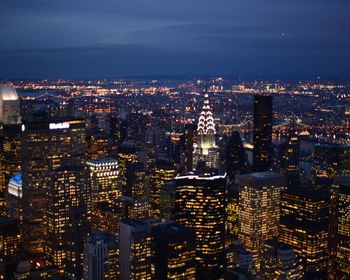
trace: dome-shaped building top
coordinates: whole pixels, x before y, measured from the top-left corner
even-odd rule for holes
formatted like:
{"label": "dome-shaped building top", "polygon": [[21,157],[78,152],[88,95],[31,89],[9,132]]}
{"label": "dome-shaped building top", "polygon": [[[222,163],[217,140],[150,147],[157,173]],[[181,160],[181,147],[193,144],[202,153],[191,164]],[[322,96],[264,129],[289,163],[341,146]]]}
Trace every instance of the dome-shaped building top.
{"label": "dome-shaped building top", "polygon": [[0,96],[1,100],[5,101],[10,100],[18,100],[18,96],[16,90],[12,86],[6,85],[0,85]]}
{"label": "dome-shaped building top", "polygon": [[7,85],[0,85],[0,122],[4,124],[18,124],[21,122],[20,107],[20,101],[17,94],[16,90],[11,86]]}

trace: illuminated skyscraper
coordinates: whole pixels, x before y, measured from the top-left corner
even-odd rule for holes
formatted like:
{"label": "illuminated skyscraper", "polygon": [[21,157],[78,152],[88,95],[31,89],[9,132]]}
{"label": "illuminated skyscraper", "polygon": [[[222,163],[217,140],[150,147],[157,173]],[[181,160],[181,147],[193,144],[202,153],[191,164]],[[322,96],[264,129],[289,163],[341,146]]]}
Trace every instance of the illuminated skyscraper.
{"label": "illuminated skyscraper", "polygon": [[108,135],[100,134],[96,134],[98,135],[91,135],[88,142],[87,149],[87,159],[95,160],[104,158],[108,158],[109,154],[109,140]]}
{"label": "illuminated skyscraper", "polygon": [[197,169],[197,165],[203,163],[207,166],[214,169],[218,169],[219,165],[219,153],[218,148],[216,144],[216,132],[213,114],[211,110],[208,98],[208,94],[206,94],[204,103],[203,108],[198,121],[197,132],[197,141],[194,146],[193,163],[193,170]]}
{"label": "illuminated skyscraper", "polygon": [[106,201],[110,203],[115,203],[117,199],[121,196],[121,188],[120,184],[119,175],[118,163],[116,160],[109,158],[100,159],[92,160],[88,160],[87,163],[90,173],[91,189],[92,203],[94,204],[99,202]]}
{"label": "illuminated skyscraper", "polygon": [[124,189],[123,194],[127,196],[132,197],[135,199],[142,199],[146,197],[146,171],[144,167],[144,164],[140,162],[127,162],[126,165],[126,186]]}
{"label": "illuminated skyscraper", "polygon": [[[3,215],[7,215],[9,197],[7,193],[7,187],[9,183],[11,178],[20,172],[21,160],[21,124],[8,124],[2,126],[2,146],[0,149],[4,152],[0,154],[1,167],[0,165],[0,212]],[[20,219],[22,223],[23,219]]]}
{"label": "illuminated skyscraper", "polygon": [[180,176],[176,177],[176,218],[177,222],[187,227],[195,230],[196,234],[196,261],[197,275],[198,279],[217,279],[223,271],[225,259],[224,252],[225,245],[226,189],[226,180],[225,176],[198,175],[189,175],[185,176]]}
{"label": "illuminated skyscraper", "polygon": [[126,218],[127,213],[120,206],[119,199],[115,205],[115,203],[111,204],[106,201],[97,203],[93,205],[91,221],[91,227],[115,235],[119,232],[119,222]]}
{"label": "illuminated skyscraper", "polygon": [[177,173],[176,168],[172,165],[170,163],[164,162],[157,162],[155,166],[151,172],[150,179],[150,201],[154,211],[155,216],[159,216],[160,202],[160,194],[161,188],[165,183],[170,181],[174,179]]}
{"label": "illuminated skyscraper", "polygon": [[280,213],[281,192],[285,185],[285,179],[283,175],[273,172],[265,172],[253,173],[239,176],[238,179],[240,187],[238,204],[239,206],[239,239],[247,249],[253,253],[253,257],[258,270],[260,266],[262,249],[266,240],[271,239],[278,236],[278,232]]}
{"label": "illuminated skyscraper", "polygon": [[44,242],[46,235],[46,210],[47,200],[45,195],[50,172],[63,166],[77,166],[85,164],[85,152],[86,148],[85,131],[85,120],[70,119],[68,120],[41,120],[24,122],[22,129],[22,155],[23,205],[24,217],[23,221],[24,229],[24,248],[31,253],[43,253],[44,246]]}
{"label": "illuminated skyscraper", "polygon": [[154,253],[155,279],[160,280],[174,279],[175,280],[196,280],[195,255],[195,232],[183,226],[169,223],[167,224],[163,224],[155,228],[153,235],[154,237]]}
{"label": "illuminated skyscraper", "polygon": [[299,257],[303,258],[305,270],[308,277],[316,273],[326,274],[329,258],[329,245],[330,193],[319,189],[301,185],[290,187],[282,194],[281,207],[280,234],[279,241],[285,244],[291,246]]}
{"label": "illuminated skyscraper", "polygon": [[255,171],[259,172],[268,170],[271,166],[272,162],[273,151],[272,140],[272,116],[273,118],[272,96],[268,95],[254,95],[254,116],[253,139],[253,164]]}
{"label": "illuminated skyscraper", "polygon": [[315,146],[313,166],[312,167],[312,182],[314,186],[321,187],[330,187],[335,177],[336,176],[344,173],[345,174],[350,172],[350,146],[346,145],[332,144],[319,144]]}
{"label": "illuminated skyscraper", "polygon": [[20,223],[22,226],[23,220],[23,215],[22,194],[22,177],[20,173],[15,176],[11,178],[9,183],[8,186],[8,212],[10,217],[17,219]]}
{"label": "illuminated skyscraper", "polygon": [[226,148],[226,171],[229,178],[233,179],[235,175],[243,169],[245,162],[245,153],[242,141],[238,132],[234,131],[231,136]]}
{"label": "illuminated skyscraper", "polygon": [[238,185],[234,184],[232,184],[228,186],[227,198],[226,217],[226,246],[235,242],[238,241],[238,227],[239,209],[238,205],[239,197],[239,190]]}
{"label": "illuminated skyscraper", "polygon": [[2,216],[6,216],[8,211],[8,203],[7,186],[5,176],[4,156],[3,152],[0,149],[0,215]]}
{"label": "illuminated skyscraper", "polygon": [[17,94],[15,89],[13,87],[6,85],[0,85],[0,123],[7,124],[17,124],[21,122],[20,105],[20,101]]}
{"label": "illuminated skyscraper", "polygon": [[263,279],[270,280],[281,279],[295,280],[299,280],[303,279],[304,272],[302,262],[296,255],[292,248],[283,244],[279,243],[278,243],[276,239],[266,241],[263,250],[263,257],[261,265],[261,274],[263,277]]}
{"label": "illuminated skyscraper", "polygon": [[4,155],[4,164],[5,178],[7,184],[10,178],[15,175],[21,171],[21,124],[13,124],[11,125],[3,125],[2,129],[2,133],[3,139],[2,143]]}
{"label": "illuminated skyscraper", "polygon": [[137,220],[127,219],[120,222],[119,247],[120,278],[120,279],[127,280],[150,280],[151,278],[152,243],[151,228],[147,223]]}
{"label": "illuminated skyscraper", "polygon": [[72,229],[68,227],[70,218],[74,210],[79,207],[86,208],[86,220],[88,221],[91,214],[90,187],[87,180],[88,178],[88,172],[86,168],[81,166],[74,167],[62,167],[53,171],[49,175],[50,181],[47,186],[47,213],[46,217],[47,221],[47,237],[45,249],[45,255],[46,259],[49,264],[57,266],[61,275],[63,275],[65,271],[65,261],[66,257],[65,246],[66,241],[65,237],[66,231],[71,230]]}
{"label": "illuminated skyscraper", "polygon": [[343,280],[344,279],[349,279],[350,275],[350,179],[349,175],[341,175],[336,177],[335,183],[339,188],[338,216],[338,239],[336,263],[337,273],[337,279]]}

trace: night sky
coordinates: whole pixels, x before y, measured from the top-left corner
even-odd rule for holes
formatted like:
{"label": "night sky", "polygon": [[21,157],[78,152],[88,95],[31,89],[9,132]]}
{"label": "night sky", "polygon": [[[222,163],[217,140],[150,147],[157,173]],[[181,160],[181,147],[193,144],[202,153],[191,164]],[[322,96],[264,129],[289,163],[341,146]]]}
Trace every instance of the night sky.
{"label": "night sky", "polygon": [[309,78],[319,76],[326,78],[350,77],[350,1],[344,0],[135,0],[0,0],[0,78],[102,78],[177,75],[229,75],[251,77]]}

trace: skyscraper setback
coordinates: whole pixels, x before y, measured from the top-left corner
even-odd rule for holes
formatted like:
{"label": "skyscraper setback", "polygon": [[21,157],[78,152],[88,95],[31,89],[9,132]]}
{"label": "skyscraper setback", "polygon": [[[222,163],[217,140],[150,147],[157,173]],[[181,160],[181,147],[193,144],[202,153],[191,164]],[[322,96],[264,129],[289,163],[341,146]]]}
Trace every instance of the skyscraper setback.
{"label": "skyscraper setback", "polygon": [[256,172],[260,172],[268,170],[271,166],[272,162],[273,151],[272,140],[272,128],[273,106],[273,99],[271,95],[254,95],[254,105],[253,136],[253,166]]}

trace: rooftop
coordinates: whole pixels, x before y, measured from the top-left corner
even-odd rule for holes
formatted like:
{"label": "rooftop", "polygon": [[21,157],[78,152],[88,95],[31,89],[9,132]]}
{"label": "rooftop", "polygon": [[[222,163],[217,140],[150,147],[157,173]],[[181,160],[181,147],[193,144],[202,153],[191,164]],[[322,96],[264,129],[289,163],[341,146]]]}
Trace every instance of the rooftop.
{"label": "rooftop", "polygon": [[14,100],[18,100],[18,96],[16,91],[12,86],[6,85],[0,85],[0,99],[2,99],[4,101]]}

